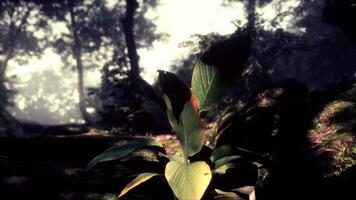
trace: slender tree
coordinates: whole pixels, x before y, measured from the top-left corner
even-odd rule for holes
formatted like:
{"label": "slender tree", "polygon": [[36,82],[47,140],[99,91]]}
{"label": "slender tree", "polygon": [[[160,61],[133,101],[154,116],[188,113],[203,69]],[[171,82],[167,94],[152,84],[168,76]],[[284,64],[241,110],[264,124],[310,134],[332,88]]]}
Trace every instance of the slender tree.
{"label": "slender tree", "polygon": [[[79,103],[79,108],[84,121],[88,124],[94,123],[94,118],[87,112],[87,99],[85,89],[84,73],[86,68],[91,67],[97,67],[97,63],[92,63],[93,59],[97,61],[106,55],[98,55],[98,51],[103,48],[109,48],[111,44],[108,42],[103,42],[103,38],[111,39],[115,34],[118,35],[115,28],[116,24],[113,22],[114,14],[106,10],[102,1],[88,1],[82,0],[78,1],[64,0],[66,1],[44,2],[40,2],[43,6],[43,13],[52,20],[64,23],[69,31],[69,34],[63,33],[56,41],[46,41],[49,42],[53,42],[53,45],[57,51],[62,57],[67,66],[72,66],[76,69],[77,75],[77,87]],[[74,64],[70,61],[73,57]]]}
{"label": "slender tree", "polygon": [[[6,107],[14,105],[10,98],[14,95],[14,90],[8,88],[4,83],[9,83],[10,78],[6,76],[10,60],[15,60],[18,62],[26,62],[29,55],[38,55],[39,50],[39,46],[35,38],[33,33],[27,32],[28,23],[32,13],[39,8],[34,3],[30,2],[4,0],[0,2],[0,78],[0,124],[1,128],[0,133],[4,130],[7,135],[18,136],[22,136],[23,132],[21,126],[17,120],[7,111]],[[32,24],[33,26],[37,26],[39,24]]]}
{"label": "slender tree", "polygon": [[122,24],[125,37],[128,54],[128,56],[130,64],[130,74],[137,76],[139,76],[140,72],[139,61],[139,57],[137,53],[137,49],[135,41],[134,30],[134,20],[135,12],[139,5],[137,1],[138,0],[126,0],[126,12],[124,18],[121,19]]}
{"label": "slender tree", "polygon": [[74,3],[73,1],[69,1],[69,5],[70,23],[71,31],[73,39],[72,47],[72,51],[74,58],[76,62],[77,74],[77,86],[79,102],[79,106],[82,116],[86,123],[93,123],[93,121],[90,115],[87,111],[86,106],[86,100],[84,88],[83,66],[82,57],[82,43],[81,39],[79,35],[79,30],[74,10]]}
{"label": "slender tree", "polygon": [[7,14],[9,18],[8,29],[6,35],[3,35],[2,42],[3,46],[1,54],[2,54],[2,58],[0,61],[0,77],[3,77],[8,65],[8,63],[14,56],[14,55],[18,40],[19,40],[25,30],[25,27],[32,10],[34,10],[35,6],[34,4],[24,4],[20,6],[23,10],[21,13],[20,9],[14,4],[11,4],[11,2],[5,1],[2,6],[3,14]]}

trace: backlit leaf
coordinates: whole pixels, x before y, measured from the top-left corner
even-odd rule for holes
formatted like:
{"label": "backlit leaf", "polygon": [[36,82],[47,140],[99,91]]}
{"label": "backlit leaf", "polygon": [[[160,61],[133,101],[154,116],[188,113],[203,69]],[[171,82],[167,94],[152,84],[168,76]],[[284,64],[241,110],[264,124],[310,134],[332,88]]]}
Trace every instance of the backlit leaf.
{"label": "backlit leaf", "polygon": [[195,66],[193,71],[192,80],[192,88],[197,98],[198,106],[199,110],[203,111],[207,110],[214,104],[223,96],[225,95],[228,87],[227,82],[223,78],[222,74],[217,70],[217,68],[211,65],[207,65],[200,61],[198,61]]}
{"label": "backlit leaf", "polygon": [[224,165],[223,165],[220,167],[214,170],[214,173],[223,175],[224,174],[228,171],[227,170],[238,167],[239,166],[240,166],[239,164],[235,163],[228,163]]}
{"label": "backlit leaf", "polygon": [[[188,101],[186,103],[178,121],[175,118],[172,110],[168,105],[167,111],[167,115],[170,123],[173,129],[176,133],[181,145],[185,158],[192,156],[200,151],[204,143],[204,135],[201,126],[200,119],[198,113],[194,109],[192,102]],[[165,99],[168,104],[170,100],[165,96],[164,100]]]}
{"label": "backlit leaf", "polygon": [[197,200],[201,199],[210,182],[212,175],[209,167],[204,161],[194,162],[190,164],[186,163],[182,163],[175,161],[170,161],[166,166],[165,172],[165,176],[176,197],[180,200]]}
{"label": "backlit leaf", "polygon": [[215,191],[217,194],[218,195],[214,196],[215,199],[220,200],[241,200],[242,198],[238,196],[238,195],[233,192],[228,192],[217,189],[215,189]]}
{"label": "backlit leaf", "polygon": [[122,196],[132,189],[144,182],[150,179],[155,176],[159,175],[161,174],[153,173],[141,173],[143,174],[139,174],[138,176],[125,186],[125,187],[121,192],[119,195],[120,198]]}

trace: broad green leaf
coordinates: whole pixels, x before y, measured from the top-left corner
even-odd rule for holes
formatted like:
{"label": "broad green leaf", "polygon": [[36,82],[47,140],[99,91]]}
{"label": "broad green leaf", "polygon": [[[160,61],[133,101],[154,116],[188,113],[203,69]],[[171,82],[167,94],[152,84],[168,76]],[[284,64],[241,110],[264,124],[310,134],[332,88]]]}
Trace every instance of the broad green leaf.
{"label": "broad green leaf", "polygon": [[228,87],[228,85],[217,68],[211,65],[207,65],[200,61],[198,61],[195,65],[193,72],[192,79],[192,88],[197,98],[198,106],[199,110],[203,111],[207,110],[214,104],[223,96],[225,95]]}
{"label": "broad green leaf", "polygon": [[237,164],[238,163],[228,163],[214,170],[214,173],[223,175],[224,174],[226,173],[228,169],[235,168],[241,165]]}
{"label": "broad green leaf", "polygon": [[139,174],[138,176],[125,186],[125,187],[121,192],[119,195],[120,198],[122,196],[132,189],[144,182],[150,179],[155,176],[159,175],[161,174],[153,173],[141,173],[143,174]]}
{"label": "broad green leaf", "polygon": [[106,150],[97,156],[93,159],[87,164],[86,168],[87,172],[89,170],[97,164],[101,162],[108,161],[117,160],[122,158],[133,152],[138,149],[143,148],[147,148],[152,150],[156,150],[160,148],[163,148],[162,144],[152,139],[145,139],[139,138],[141,139],[137,139],[129,141],[126,144],[114,146]]}
{"label": "broad green leaf", "polygon": [[195,111],[191,101],[186,102],[184,108],[179,117],[179,121],[177,121],[172,110],[170,106],[170,101],[168,97],[164,95],[167,105],[167,113],[169,121],[173,129],[176,133],[181,145],[181,147],[185,157],[192,156],[200,151],[204,143],[204,135],[201,126],[200,119],[196,110]]}
{"label": "broad green leaf", "polygon": [[216,162],[218,160],[227,156],[229,156],[233,154],[234,154],[234,150],[235,148],[231,145],[225,145],[221,146],[215,149],[212,154],[210,158],[210,159],[212,162]]}
{"label": "broad green leaf", "polygon": [[212,176],[210,168],[205,162],[201,161],[190,163],[191,164],[186,163],[182,163],[175,161],[170,161],[166,166],[165,172],[165,176],[168,182],[176,197],[180,200],[197,200],[201,199],[211,180]]}
{"label": "broad green leaf", "polygon": [[233,156],[227,156],[214,161],[214,164],[215,168],[218,168],[232,161],[237,160],[243,157],[235,155]]}

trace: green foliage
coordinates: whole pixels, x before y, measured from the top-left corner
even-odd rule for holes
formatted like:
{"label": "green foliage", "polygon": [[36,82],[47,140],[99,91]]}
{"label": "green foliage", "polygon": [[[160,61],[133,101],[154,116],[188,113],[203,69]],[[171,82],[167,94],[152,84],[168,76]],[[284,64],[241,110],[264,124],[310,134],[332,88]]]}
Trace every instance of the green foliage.
{"label": "green foliage", "polygon": [[223,145],[215,149],[210,158],[210,159],[212,162],[216,162],[216,161],[232,154],[233,152],[233,146],[231,145]]}
{"label": "green foliage", "polygon": [[212,177],[211,171],[209,165],[202,161],[194,162],[190,164],[177,162],[178,161],[170,161],[166,166],[165,172],[165,176],[176,197],[181,200],[197,200],[201,199],[205,191],[209,184]]}
{"label": "green foliage", "polygon": [[[167,113],[169,121],[179,140],[186,160],[188,156],[192,156],[200,151],[204,143],[204,137],[203,132],[201,128],[200,120],[197,113],[194,110],[192,103],[189,100],[185,105],[183,110],[180,116],[179,121],[176,120],[171,109],[167,106]],[[167,104],[169,106],[169,101],[167,98]]]}
{"label": "green foliage", "polygon": [[230,156],[227,156],[214,161],[215,168],[218,168],[231,162],[232,161],[238,160],[238,159],[242,158],[242,156],[234,155]]}
{"label": "green foliage", "polygon": [[223,78],[221,74],[217,69],[217,68],[213,66],[209,66],[200,61],[198,61],[195,66],[193,71],[192,80],[192,88],[196,96],[199,110],[204,111],[208,110],[213,104],[223,96],[224,96],[226,92],[228,87],[227,82]]}
{"label": "green foliage", "polygon": [[120,145],[114,146],[106,150],[97,156],[88,163],[85,170],[89,170],[97,164],[101,162],[107,161],[118,160],[141,148],[143,148],[151,150],[156,151],[160,150],[160,148],[163,148],[161,143],[157,141],[150,139],[137,139],[129,141],[127,143]]}
{"label": "green foliage", "polygon": [[235,163],[227,163],[219,167],[214,170],[214,173],[222,175],[226,173],[229,169],[238,167],[239,165]]}
{"label": "green foliage", "polygon": [[122,196],[132,189],[144,182],[154,177],[155,176],[159,175],[161,174],[153,173],[144,173],[140,174],[128,184],[125,187],[121,192],[119,195],[120,198]]}
{"label": "green foliage", "polygon": [[[162,96],[157,94],[150,85],[143,81],[139,80],[141,87],[148,89],[149,96],[160,105],[162,101],[166,104],[161,107],[166,109],[167,114],[170,124],[177,135],[183,154],[181,158],[170,157],[156,151],[157,155],[169,159],[168,163],[162,162],[165,170],[157,173],[143,173],[139,175],[130,182],[126,186],[119,195],[120,198],[132,189],[158,175],[164,175],[175,196],[181,200],[198,200],[202,198],[212,178],[212,173],[221,175],[225,174],[227,170],[239,166],[236,162],[238,162],[241,156],[233,155],[235,148],[231,146],[223,146],[218,148],[211,155],[211,151],[207,154],[202,151],[205,138],[200,119],[199,111],[206,111],[211,107],[226,93],[228,85],[224,80],[220,72],[213,66],[207,65],[198,60],[195,66],[192,79],[192,89],[179,79],[175,74],[163,71],[159,71],[159,84],[163,93]],[[150,149],[162,146],[151,140],[146,141],[142,140],[136,141],[134,140],[122,145],[110,148],[92,160],[88,165],[87,169],[91,168],[96,164],[100,162],[119,159],[139,149],[145,148]],[[210,163],[212,167],[217,169],[211,169]]]}

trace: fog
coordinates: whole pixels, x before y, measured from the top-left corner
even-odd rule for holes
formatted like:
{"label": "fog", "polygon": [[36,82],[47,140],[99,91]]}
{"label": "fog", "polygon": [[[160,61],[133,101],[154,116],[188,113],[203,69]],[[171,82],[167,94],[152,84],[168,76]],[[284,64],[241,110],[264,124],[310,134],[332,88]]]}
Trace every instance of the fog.
{"label": "fog", "polygon": [[[247,15],[243,2],[237,1],[228,2],[217,0],[166,0],[160,2],[156,8],[149,9],[145,17],[153,21],[156,26],[156,32],[165,34],[164,38],[154,41],[151,47],[138,49],[142,71],[141,76],[150,83],[155,83],[157,69],[168,70],[178,61],[188,57],[192,50],[192,47],[182,47],[181,43],[194,40],[193,34],[205,34],[216,32],[222,35],[232,34],[237,28],[247,24]],[[77,123],[83,122],[79,111],[76,82],[76,70],[67,67],[59,55],[52,48],[48,48],[38,57],[31,57],[26,65],[11,60],[6,75],[14,79],[12,87],[18,91],[15,97],[15,106],[8,109],[20,120],[46,124]],[[294,0],[282,2],[275,0],[256,9],[262,28],[268,31],[274,31],[281,27],[287,33],[298,36],[316,37],[319,33],[322,37],[328,34],[344,35],[339,29],[322,23],[320,20],[323,4],[310,1],[315,4],[315,10],[306,10],[297,15],[296,13],[302,1]],[[269,71],[275,78],[286,77],[292,77],[300,80],[312,87],[318,87],[337,78],[336,76],[356,76],[356,71],[352,68],[353,62],[345,63],[345,67],[340,74],[335,73],[339,67],[335,66],[325,76],[320,78],[321,82],[313,82],[318,73],[313,74],[305,71],[291,70],[285,67],[286,62],[295,63],[299,61],[306,63],[311,59],[315,59],[319,54],[312,55],[307,61],[303,60],[306,56],[299,51],[294,53],[293,60],[286,60],[293,58],[286,55],[275,62],[276,67]],[[85,70],[84,79],[85,87],[98,87],[101,79],[100,69],[92,68]],[[63,24],[54,22],[51,26],[53,32],[52,37],[68,32]],[[355,58],[355,48],[350,46],[345,51],[344,57],[348,59]],[[334,65],[335,60],[326,60],[324,65],[317,65],[320,69]],[[101,64],[102,60],[95,60],[91,55],[87,55],[88,61]],[[306,23],[299,23],[307,16],[319,19],[311,20]],[[43,32],[37,31],[35,35],[39,38],[45,37]],[[112,6],[112,1],[107,1],[107,7]],[[323,29],[318,30],[318,27],[326,27],[327,31]],[[100,50],[110,52],[110,48]],[[67,63],[73,61],[68,58]],[[347,40],[342,36],[342,41]],[[286,75],[289,70],[290,74]]]}

